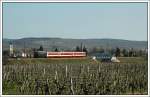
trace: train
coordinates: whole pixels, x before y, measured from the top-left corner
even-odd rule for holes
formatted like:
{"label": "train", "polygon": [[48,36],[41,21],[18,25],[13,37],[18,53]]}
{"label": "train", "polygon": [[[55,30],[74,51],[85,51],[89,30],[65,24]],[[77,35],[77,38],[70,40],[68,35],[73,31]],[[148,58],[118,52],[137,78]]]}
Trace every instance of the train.
{"label": "train", "polygon": [[49,52],[45,51],[35,51],[34,54],[34,58],[73,58],[82,57],[86,57],[87,53],[86,55],[86,52],[51,52],[47,51]]}

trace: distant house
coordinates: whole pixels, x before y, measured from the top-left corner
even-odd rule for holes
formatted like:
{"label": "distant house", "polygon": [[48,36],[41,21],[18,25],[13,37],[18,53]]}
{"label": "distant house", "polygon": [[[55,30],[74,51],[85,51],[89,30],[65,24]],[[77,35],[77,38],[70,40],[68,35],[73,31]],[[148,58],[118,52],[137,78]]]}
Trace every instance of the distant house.
{"label": "distant house", "polygon": [[47,52],[45,51],[35,51],[34,54],[34,58],[46,58],[47,56]]}
{"label": "distant house", "polygon": [[114,56],[111,58],[112,63],[113,62],[117,62],[117,63],[121,61]]}
{"label": "distant house", "polygon": [[23,52],[22,53],[22,57],[27,57],[27,54]]}
{"label": "distant house", "polygon": [[21,57],[26,58],[33,58],[34,56],[34,54],[29,52],[27,53],[22,52]]}
{"label": "distant house", "polygon": [[111,62],[112,55],[108,53],[95,53],[91,55],[92,57],[103,62]]}

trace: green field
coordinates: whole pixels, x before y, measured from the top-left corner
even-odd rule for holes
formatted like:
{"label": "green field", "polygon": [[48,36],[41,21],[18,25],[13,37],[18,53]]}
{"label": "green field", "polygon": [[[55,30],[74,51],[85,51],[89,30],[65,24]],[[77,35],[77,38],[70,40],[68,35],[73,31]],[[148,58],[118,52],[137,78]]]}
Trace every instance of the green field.
{"label": "green field", "polygon": [[84,64],[91,63],[94,61],[92,59],[86,58],[68,58],[70,59],[66,58],[24,58],[20,59],[16,60],[18,59],[9,59],[9,62],[6,64],[63,64],[61,63],[66,64],[70,64],[74,63],[79,64]]}
{"label": "green field", "polygon": [[[27,58],[13,59],[9,59],[8,63],[7,63],[8,65],[17,64],[63,64],[61,63],[68,64],[73,64],[71,63],[80,64],[94,64],[103,63],[97,60],[98,61],[94,61],[92,58],[88,57],[86,58]],[[145,58],[139,57],[120,57],[117,59],[119,59],[121,64],[124,63],[132,63],[143,64],[147,63],[147,60],[143,59]]]}
{"label": "green field", "polygon": [[147,95],[148,93],[148,65],[147,61],[143,58],[138,57],[134,58],[125,58],[121,57],[118,59],[122,62],[118,63],[117,63],[94,61],[93,60],[89,58],[75,59],[55,59],[57,58],[49,59],[40,58],[36,59],[35,58],[27,59],[28,58],[20,59],[9,59],[7,65],[3,65],[2,72],[2,79],[3,77],[2,84],[2,90],[3,95],[58,95],[129,95],[142,94]]}

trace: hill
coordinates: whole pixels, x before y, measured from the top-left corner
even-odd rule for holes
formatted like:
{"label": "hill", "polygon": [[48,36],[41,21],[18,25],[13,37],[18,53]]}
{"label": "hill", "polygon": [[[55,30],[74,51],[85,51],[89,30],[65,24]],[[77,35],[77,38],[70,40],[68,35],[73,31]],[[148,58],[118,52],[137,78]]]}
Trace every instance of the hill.
{"label": "hill", "polygon": [[72,39],[56,38],[24,38],[20,39],[3,39],[3,50],[8,49],[9,49],[9,43],[12,42],[14,46],[14,48],[19,49],[23,49],[24,47],[27,48],[39,48],[41,44],[44,48],[44,50],[54,50],[56,47],[60,49],[61,50],[71,50],[75,49],[77,45],[80,46],[81,44],[81,43],[87,47],[89,49],[93,48],[94,47],[101,47],[105,48],[110,47],[115,48],[117,47],[129,49],[129,48],[142,49],[147,48],[147,46],[148,42],[146,41],[132,41],[128,40],[114,39]]}

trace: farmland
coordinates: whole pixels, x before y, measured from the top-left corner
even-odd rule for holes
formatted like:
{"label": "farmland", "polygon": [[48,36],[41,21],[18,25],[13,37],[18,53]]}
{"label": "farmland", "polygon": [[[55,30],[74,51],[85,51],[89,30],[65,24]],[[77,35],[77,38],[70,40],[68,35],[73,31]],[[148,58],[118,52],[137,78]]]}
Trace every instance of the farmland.
{"label": "farmland", "polygon": [[8,63],[2,67],[2,79],[3,77],[2,83],[3,95],[35,95],[33,94],[40,95],[121,95],[148,94],[148,64],[146,60],[142,58],[136,58],[132,57],[134,58],[119,58],[121,62],[119,63],[113,63],[109,62],[104,63],[98,61],[94,61],[88,58],[76,59],[43,59],[45,58],[30,59],[24,58],[26,59],[9,59]]}

